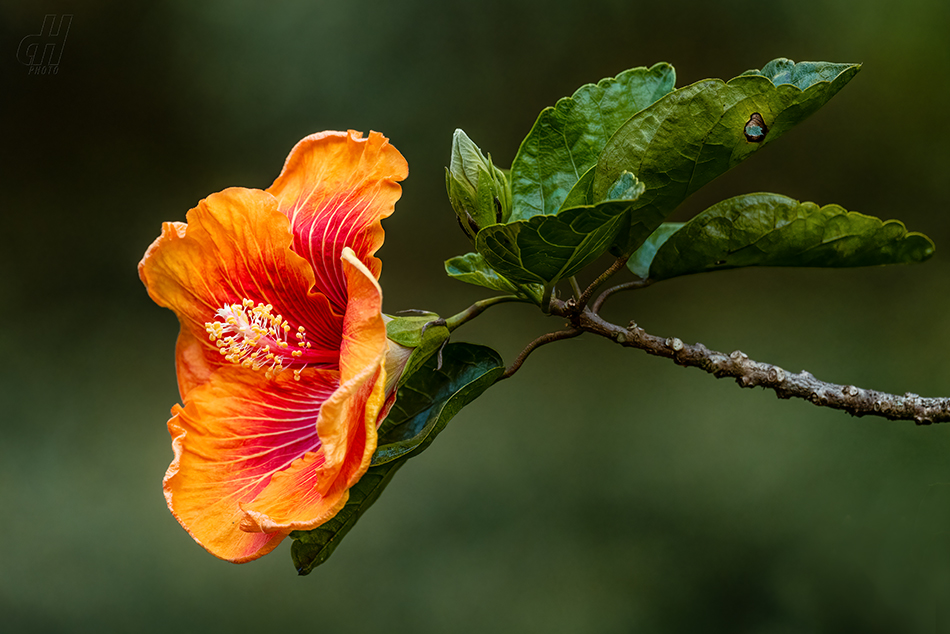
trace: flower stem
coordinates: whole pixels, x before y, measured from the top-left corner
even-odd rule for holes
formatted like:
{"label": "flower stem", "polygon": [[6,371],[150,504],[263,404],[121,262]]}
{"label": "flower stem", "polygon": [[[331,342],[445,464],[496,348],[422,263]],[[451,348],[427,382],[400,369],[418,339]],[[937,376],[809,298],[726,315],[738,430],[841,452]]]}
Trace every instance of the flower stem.
{"label": "flower stem", "polygon": [[467,322],[476,317],[488,308],[498,304],[510,302],[523,302],[527,300],[514,295],[506,295],[486,299],[476,302],[466,309],[444,320],[446,326],[450,332]]}

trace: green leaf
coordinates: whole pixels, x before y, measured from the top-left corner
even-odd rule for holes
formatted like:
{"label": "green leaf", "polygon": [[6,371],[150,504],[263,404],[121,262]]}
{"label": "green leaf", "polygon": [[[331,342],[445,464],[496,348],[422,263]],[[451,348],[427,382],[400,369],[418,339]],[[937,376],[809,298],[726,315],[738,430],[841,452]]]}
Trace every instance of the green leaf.
{"label": "green leaf", "polygon": [[522,286],[517,286],[491,268],[480,253],[469,253],[461,256],[457,256],[446,261],[445,266],[446,273],[451,277],[460,281],[494,290],[518,295],[530,299],[536,303],[540,303],[542,288],[533,284]]}
{"label": "green leaf", "polygon": [[491,348],[465,343],[452,343],[444,348],[441,368],[437,368],[433,358],[401,388],[391,412],[379,427],[380,440],[371,464],[377,466],[405,457],[416,455],[426,448],[454,415],[492,385],[505,372],[502,360]]}
{"label": "green leaf", "polygon": [[832,82],[839,75],[855,65],[851,64],[839,64],[823,62],[802,62],[796,63],[786,58],[777,58],[764,66],[761,70],[755,69],[746,71],[740,76],[756,75],[768,78],[774,85],[791,84],[803,90],[816,83],[823,81]]}
{"label": "green leaf", "polygon": [[562,204],[562,208],[566,209],[568,208],[592,204],[595,203],[592,191],[594,176],[596,169],[596,164],[586,171],[567,194]]}
{"label": "green leaf", "polygon": [[617,242],[616,251],[630,253],[644,241],[682,201],[698,189],[780,136],[821,107],[859,71],[860,65],[816,62],[795,63],[780,58],[769,63],[762,71],[750,71],[727,82],[716,79],[705,80],[673,92],[632,117],[610,139],[599,158],[593,177],[592,192],[595,201],[604,196],[623,171],[634,173],[646,185],[646,193],[637,201],[631,218],[630,231]]}
{"label": "green leaf", "polygon": [[299,575],[308,575],[313,569],[327,561],[342,540],[363,514],[376,500],[405,461],[401,460],[378,467],[371,467],[349,491],[349,498],[344,507],[331,519],[319,527],[309,531],[293,531],[290,535],[294,540],[291,549],[292,561]]}
{"label": "green leaf", "polygon": [[553,216],[538,215],[526,220],[486,227],[476,237],[476,247],[491,267],[512,281],[523,284],[553,285],[558,281],[572,275],[594,260],[611,246],[624,226],[624,216],[634,202],[621,200],[566,209]]}
{"label": "green leaf", "polygon": [[662,223],[631,256],[627,263],[628,268],[639,277],[643,279],[648,279],[650,272],[650,266],[655,256],[658,249],[669,239],[669,237],[679,230],[685,223]]}
{"label": "green leaf", "polygon": [[294,531],[290,535],[294,542],[290,553],[299,575],[306,575],[329,558],[343,538],[378,497],[400,467],[410,458],[424,450],[454,415],[493,384],[504,371],[501,358],[490,348],[464,343],[454,343],[444,347],[442,369],[436,369],[436,361],[433,357],[400,389],[394,406],[380,428],[378,446],[369,469],[349,491],[349,498],[343,509],[333,518],[312,531]]}
{"label": "green leaf", "polygon": [[[909,233],[901,222],[895,220],[883,221],[877,218],[846,210],[835,204],[820,207],[813,203],[802,203],[778,194],[758,193],[736,197],[716,204],[677,229],[673,224],[664,224],[638,251],[638,260],[629,267],[640,276],[659,280],[696,273],[752,266],[817,267],[850,267],[919,262],[929,258],[935,250],[930,239],[919,233]],[[650,248],[656,255],[648,261]],[[656,248],[646,246],[655,242]]]}
{"label": "green leaf", "polygon": [[512,211],[511,220],[523,220],[539,214],[548,215],[557,212],[569,191],[586,171],[595,165],[604,146],[616,130],[632,116],[671,91],[675,83],[675,70],[664,62],[650,68],[640,67],[625,71],[614,78],[606,78],[595,84],[588,84],[578,89],[572,97],[561,98],[555,106],[544,109],[520,147],[511,167]]}

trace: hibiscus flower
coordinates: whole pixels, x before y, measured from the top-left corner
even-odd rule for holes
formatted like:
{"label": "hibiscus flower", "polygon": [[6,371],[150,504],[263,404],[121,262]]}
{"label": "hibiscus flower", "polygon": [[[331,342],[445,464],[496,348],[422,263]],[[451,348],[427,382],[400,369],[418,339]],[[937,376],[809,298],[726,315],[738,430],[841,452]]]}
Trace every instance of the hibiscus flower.
{"label": "hibiscus flower", "polygon": [[164,477],[164,493],[171,512],[199,544],[218,557],[235,562],[251,561],[274,549],[291,530],[311,530],[330,519],[347,503],[348,491],[366,471],[376,446],[376,429],[392,402],[405,350],[389,353],[379,284],[380,262],[374,255],[384,240],[380,221],[392,213],[408,170],[405,159],[380,133],[323,132],[304,138],[293,148],[277,180],[266,191],[233,187],[208,197],[187,213],[187,223],[164,223],[161,236],[148,248],[138,270],[152,300],[174,311],[181,325],[175,354],[181,405],[174,405],[168,425],[175,456]]}

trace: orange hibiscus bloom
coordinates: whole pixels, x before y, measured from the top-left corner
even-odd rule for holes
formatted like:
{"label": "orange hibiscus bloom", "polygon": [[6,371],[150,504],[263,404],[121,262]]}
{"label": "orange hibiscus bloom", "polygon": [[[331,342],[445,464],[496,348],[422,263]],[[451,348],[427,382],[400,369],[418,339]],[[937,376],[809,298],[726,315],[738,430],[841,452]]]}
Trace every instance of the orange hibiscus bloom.
{"label": "orange hibiscus bloom", "polygon": [[347,501],[348,491],[367,469],[376,446],[376,429],[394,399],[396,372],[387,373],[387,357],[405,362],[405,354],[391,355],[381,308],[380,263],[374,254],[384,240],[380,221],[391,214],[408,171],[405,159],[383,136],[372,131],[367,139],[352,131],[316,133],[300,141],[292,150],[279,177],[267,191],[234,187],[208,197],[187,213],[187,223],[168,222],[139,265],[139,273],[153,301],[176,312],[181,327],[176,350],[177,377],[183,405],[174,405],[168,425],[175,456],[164,477],[165,496],[171,512],[200,545],[216,556],[234,562],[250,561],[270,552],[292,530],[311,530],[334,516]]}

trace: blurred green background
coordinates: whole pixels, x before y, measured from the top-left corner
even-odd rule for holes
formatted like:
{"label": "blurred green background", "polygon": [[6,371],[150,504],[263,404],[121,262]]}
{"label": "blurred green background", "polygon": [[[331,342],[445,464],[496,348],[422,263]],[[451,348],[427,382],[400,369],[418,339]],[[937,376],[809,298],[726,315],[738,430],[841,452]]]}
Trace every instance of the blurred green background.
{"label": "blurred green background", "polygon": [[[865,63],[858,77],[812,120],[686,202],[682,219],[727,196],[765,190],[903,221],[935,239],[938,255],[924,266],[836,271],[751,269],[678,279],[611,301],[606,315],[621,324],[633,317],[649,331],[811,372],[824,379],[895,392],[950,396],[950,331],[947,327],[950,224],[947,208],[950,4],[933,0],[651,2],[611,0],[450,2],[388,1],[118,3],[0,3],[0,168],[3,229],[0,233],[0,630],[12,632],[205,632],[229,630],[351,632],[941,632],[950,622],[950,427],[863,419],[784,400],[598,340],[582,338],[541,349],[520,372],[461,413],[427,453],[409,463],[327,564],[303,579],[292,570],[288,543],[259,561],[237,567],[212,558],[190,539],[165,508],[160,481],[172,454],[165,423],[177,396],[173,359],[177,320],[151,303],[137,277],[136,264],[164,220],[180,220],[202,197],[231,185],[267,187],[297,139],[323,129],[381,130],[408,159],[411,172],[382,250],[387,311],[421,307],[451,315],[485,294],[443,276],[442,260],[470,249],[445,199],[443,174],[454,128],[462,127],[501,164],[508,165],[540,109],[590,82],[634,66],[670,61],[682,86],[705,77],[731,77],[778,57]],[[507,304],[460,331],[457,338],[495,345],[509,361],[528,340],[561,324]],[[15,57],[21,38],[39,31],[45,13],[74,13],[58,75],[31,77]]]}

